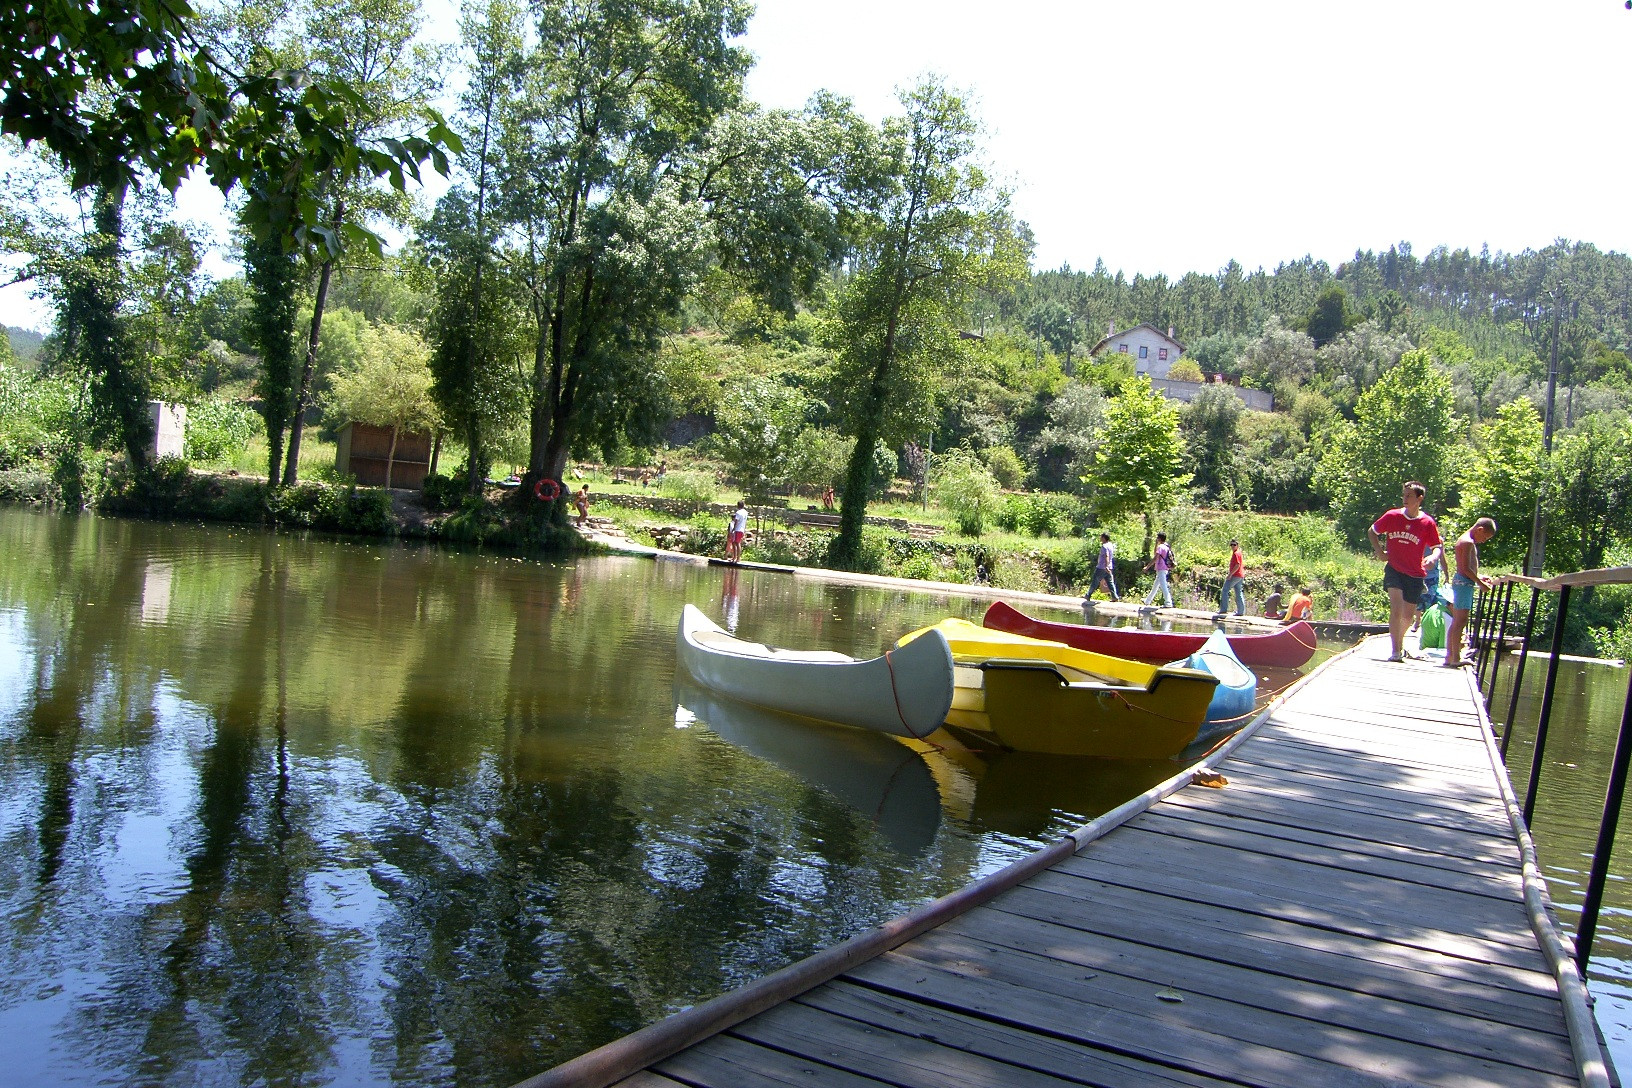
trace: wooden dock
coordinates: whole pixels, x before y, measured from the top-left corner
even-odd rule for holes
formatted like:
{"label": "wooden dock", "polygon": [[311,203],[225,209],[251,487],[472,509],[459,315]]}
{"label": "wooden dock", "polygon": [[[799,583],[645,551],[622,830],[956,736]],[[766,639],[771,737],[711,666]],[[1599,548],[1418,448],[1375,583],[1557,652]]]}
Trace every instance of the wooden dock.
{"label": "wooden dock", "polygon": [[1206,765],[1226,781],[1185,774],[1007,869],[871,932],[523,1082],[530,1088],[623,1084],[633,1088],[780,1086],[1211,1086],[1602,1086],[1612,1083],[1568,945],[1555,928],[1540,875],[1468,671],[1385,661],[1387,641],[1373,639],[1329,662],[1280,698]]}

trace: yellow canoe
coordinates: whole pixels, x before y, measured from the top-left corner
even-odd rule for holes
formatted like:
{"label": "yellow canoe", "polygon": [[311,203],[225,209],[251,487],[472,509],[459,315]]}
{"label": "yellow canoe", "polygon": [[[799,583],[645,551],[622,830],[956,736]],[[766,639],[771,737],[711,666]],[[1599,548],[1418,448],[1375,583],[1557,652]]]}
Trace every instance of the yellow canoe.
{"label": "yellow canoe", "polygon": [[897,645],[904,645],[929,631],[940,631],[954,657],[954,698],[946,723],[1004,748],[1038,753],[1116,758],[1166,758],[1178,754],[1197,734],[1219,681],[1208,672],[1169,665],[1154,665],[1077,649],[1066,645],[984,628],[960,619],[949,619],[903,636]]}

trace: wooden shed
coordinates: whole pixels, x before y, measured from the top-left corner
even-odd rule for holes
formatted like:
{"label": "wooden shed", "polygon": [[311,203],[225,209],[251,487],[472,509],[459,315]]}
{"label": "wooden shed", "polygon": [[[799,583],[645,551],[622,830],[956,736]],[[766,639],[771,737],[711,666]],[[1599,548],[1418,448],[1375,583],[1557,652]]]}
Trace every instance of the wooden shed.
{"label": "wooden shed", "polygon": [[384,486],[387,479],[387,467],[390,460],[390,481],[393,488],[417,489],[422,487],[429,468],[432,440],[430,435],[406,431],[398,432],[394,457],[392,453],[392,433],[391,428],[353,422],[345,425],[338,433],[337,467],[340,472],[352,475],[360,485]]}

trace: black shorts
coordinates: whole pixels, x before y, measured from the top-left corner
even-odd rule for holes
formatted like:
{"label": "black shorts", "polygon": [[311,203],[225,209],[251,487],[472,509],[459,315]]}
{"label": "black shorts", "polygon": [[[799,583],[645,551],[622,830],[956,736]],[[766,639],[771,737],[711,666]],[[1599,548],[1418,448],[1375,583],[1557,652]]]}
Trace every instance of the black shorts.
{"label": "black shorts", "polygon": [[1392,586],[1400,589],[1403,599],[1413,605],[1422,598],[1425,586],[1425,578],[1415,577],[1401,572],[1391,566],[1386,566],[1383,578],[1383,587],[1386,592]]}

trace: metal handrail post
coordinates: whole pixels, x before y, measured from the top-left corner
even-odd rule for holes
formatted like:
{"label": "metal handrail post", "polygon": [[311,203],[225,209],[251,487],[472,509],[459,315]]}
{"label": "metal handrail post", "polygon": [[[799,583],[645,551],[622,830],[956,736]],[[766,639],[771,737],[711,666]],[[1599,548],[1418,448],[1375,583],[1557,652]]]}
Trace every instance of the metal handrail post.
{"label": "metal handrail post", "polygon": [[1567,584],[1560,589],[1554,622],[1549,664],[1540,711],[1531,771],[1527,785],[1523,816],[1526,826],[1531,825],[1537,796],[1552,703],[1562,646],[1571,587]]}
{"label": "metal handrail post", "polygon": [[1495,694],[1497,673],[1505,646],[1506,634],[1511,615],[1513,583],[1504,583],[1498,592],[1500,603],[1497,612],[1499,619],[1494,625],[1494,643],[1488,680],[1489,689],[1486,699],[1487,709]]}
{"label": "metal handrail post", "polygon": [[1629,766],[1632,761],[1632,677],[1629,684],[1603,808],[1603,813],[1576,935],[1576,960],[1579,972],[1585,977],[1620,816]]}
{"label": "metal handrail post", "polygon": [[1532,643],[1533,629],[1541,592],[1539,588],[1532,587],[1532,596],[1524,628],[1523,647],[1517,664],[1508,711],[1504,725],[1500,754],[1505,766],[1510,743],[1529,650]]}
{"label": "metal handrail post", "polygon": [[[1491,611],[1489,604],[1489,590],[1481,586],[1477,591],[1469,622],[1463,633],[1464,641],[1471,640],[1476,674],[1482,676],[1482,668],[1487,641],[1484,637],[1484,629]],[[1459,656],[1467,656],[1468,647],[1459,648]],[[1447,654],[1451,647],[1447,646]]]}

